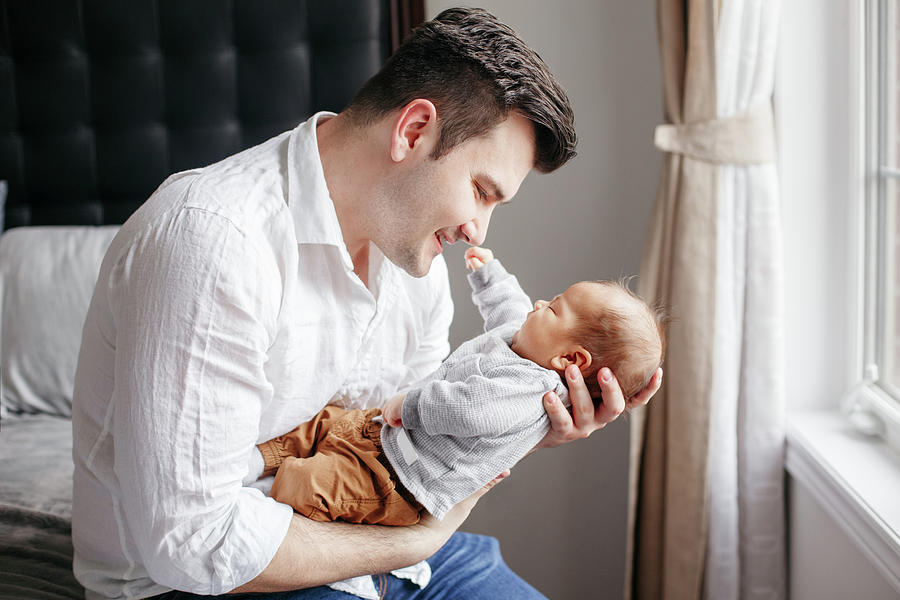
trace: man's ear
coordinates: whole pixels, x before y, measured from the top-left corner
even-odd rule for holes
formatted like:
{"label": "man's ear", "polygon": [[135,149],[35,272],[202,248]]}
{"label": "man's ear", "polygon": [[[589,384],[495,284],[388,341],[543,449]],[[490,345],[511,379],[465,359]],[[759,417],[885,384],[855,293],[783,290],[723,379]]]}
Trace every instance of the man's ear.
{"label": "man's ear", "polygon": [[402,108],[396,119],[391,135],[391,143],[390,147],[391,159],[395,162],[400,162],[415,151],[426,151],[430,153],[437,140],[439,133],[437,123],[437,110],[433,103],[426,99],[415,99]]}
{"label": "man's ear", "polygon": [[564,371],[570,364],[574,364],[583,372],[590,367],[592,360],[591,353],[581,346],[577,346],[566,354],[553,357],[550,362],[551,366],[558,371]]}

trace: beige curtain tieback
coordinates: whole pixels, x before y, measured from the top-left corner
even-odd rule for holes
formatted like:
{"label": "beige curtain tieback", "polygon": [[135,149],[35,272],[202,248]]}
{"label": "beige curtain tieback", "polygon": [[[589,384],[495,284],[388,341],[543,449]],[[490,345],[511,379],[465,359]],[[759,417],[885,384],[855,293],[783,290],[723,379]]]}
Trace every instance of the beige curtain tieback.
{"label": "beige curtain tieback", "polygon": [[654,139],[655,146],[663,151],[681,154],[701,161],[718,164],[739,164],[744,165],[770,163],[775,161],[776,155],[774,133],[774,122],[771,102],[765,102],[754,107],[743,113],[724,118],[680,124],[664,124],[656,127]]}

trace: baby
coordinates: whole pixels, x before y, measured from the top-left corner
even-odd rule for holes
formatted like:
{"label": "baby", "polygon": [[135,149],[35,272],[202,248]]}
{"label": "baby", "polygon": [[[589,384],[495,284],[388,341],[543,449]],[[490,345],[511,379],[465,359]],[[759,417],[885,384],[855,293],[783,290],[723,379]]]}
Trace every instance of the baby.
{"label": "baby", "polygon": [[383,410],[347,410],[330,406],[292,432],[259,445],[265,464],[264,475],[276,474],[270,495],[311,519],[390,525],[416,524],[423,508],[439,519],[454,506],[522,459],[549,432],[550,424],[541,400],[545,392],[553,390],[568,405],[568,395],[562,374],[571,363],[580,369],[596,402],[600,400],[596,374],[602,365],[610,368],[618,380],[626,400],[644,388],[662,361],[665,342],[661,315],[616,281],[578,282],[548,302],[538,300],[533,307],[516,280],[486,248],[471,247],[466,254],[473,300],[484,319],[484,333],[457,348],[432,375],[386,403]]}

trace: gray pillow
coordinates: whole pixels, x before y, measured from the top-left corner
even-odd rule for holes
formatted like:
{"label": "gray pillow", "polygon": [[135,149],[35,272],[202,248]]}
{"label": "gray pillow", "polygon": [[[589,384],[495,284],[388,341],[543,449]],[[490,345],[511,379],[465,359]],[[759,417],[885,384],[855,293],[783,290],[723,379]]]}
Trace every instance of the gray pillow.
{"label": "gray pillow", "polygon": [[0,415],[7,417],[24,414],[43,414],[70,417],[74,376],[83,324],[103,257],[119,226],[101,227],[26,227],[14,228],[0,235],[0,365],[3,374],[0,389]]}
{"label": "gray pillow", "polygon": [[4,228],[5,220],[5,206],[7,195],[8,187],[8,183],[4,180],[0,180],[0,232],[2,232]]}

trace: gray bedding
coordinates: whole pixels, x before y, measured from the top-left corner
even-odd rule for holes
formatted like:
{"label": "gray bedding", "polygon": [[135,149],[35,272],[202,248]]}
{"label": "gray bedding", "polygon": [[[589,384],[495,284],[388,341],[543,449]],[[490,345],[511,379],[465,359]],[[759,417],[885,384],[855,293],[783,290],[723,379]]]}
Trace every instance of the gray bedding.
{"label": "gray bedding", "polygon": [[0,599],[34,599],[83,598],[83,590],[72,575],[71,512],[72,491],[71,422],[67,419],[44,416],[0,420]]}

